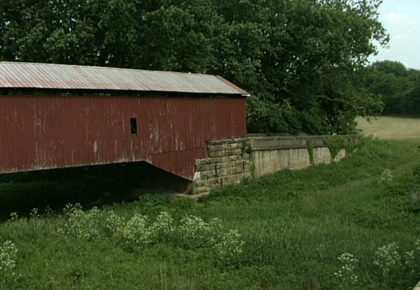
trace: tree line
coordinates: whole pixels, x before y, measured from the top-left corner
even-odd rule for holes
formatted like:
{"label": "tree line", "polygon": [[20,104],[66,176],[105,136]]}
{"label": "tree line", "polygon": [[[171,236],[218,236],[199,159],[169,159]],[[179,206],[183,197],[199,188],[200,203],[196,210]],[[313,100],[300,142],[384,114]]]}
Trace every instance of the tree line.
{"label": "tree line", "polygon": [[338,133],[349,133],[355,130],[354,116],[369,114],[381,110],[382,104],[380,97],[359,84],[364,81],[362,71],[368,59],[376,50],[374,41],[384,44],[388,41],[388,35],[377,18],[381,0],[1,0],[0,5],[0,60],[6,60],[106,66],[218,74],[249,91],[252,95],[248,101],[248,127],[250,132],[305,133],[317,134]]}
{"label": "tree line", "polygon": [[366,68],[366,80],[365,87],[373,94],[379,95],[382,99],[384,104],[383,114],[388,115],[420,116],[420,71],[418,70],[406,68],[402,63],[394,61],[381,61],[374,63],[370,66]]}

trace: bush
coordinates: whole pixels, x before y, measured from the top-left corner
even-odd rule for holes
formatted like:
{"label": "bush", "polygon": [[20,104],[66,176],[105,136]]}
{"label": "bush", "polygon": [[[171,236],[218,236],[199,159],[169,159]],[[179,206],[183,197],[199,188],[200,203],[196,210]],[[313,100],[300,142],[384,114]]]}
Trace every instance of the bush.
{"label": "bush", "polygon": [[148,244],[152,243],[152,232],[150,228],[147,224],[148,224],[148,219],[145,215],[135,214],[132,218],[127,221],[119,231],[121,231],[121,237],[125,243],[129,245],[136,246],[144,246]]}
{"label": "bush", "polygon": [[65,207],[65,215],[67,219],[62,228],[59,229],[59,232],[72,237],[76,238],[80,238],[89,240],[94,239],[100,237],[101,233],[100,229],[102,221],[101,218],[101,214],[98,208],[95,207],[88,211],[82,211],[80,204],[72,205],[70,204]]}

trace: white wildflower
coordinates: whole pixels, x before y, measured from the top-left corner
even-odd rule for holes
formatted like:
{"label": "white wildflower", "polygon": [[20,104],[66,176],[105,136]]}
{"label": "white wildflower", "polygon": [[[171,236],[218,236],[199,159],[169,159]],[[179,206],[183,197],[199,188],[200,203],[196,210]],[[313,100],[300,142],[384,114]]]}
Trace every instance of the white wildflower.
{"label": "white wildflower", "polygon": [[138,245],[142,245],[147,244],[152,242],[151,237],[152,237],[152,233],[147,225],[147,217],[139,214],[135,214],[131,219],[127,221],[126,225],[122,228],[122,235],[123,239],[127,241]]}
{"label": "white wildflower", "polygon": [[14,271],[16,267],[16,258],[18,250],[14,243],[10,241],[6,241],[1,245],[0,246],[0,280],[4,279],[4,280],[12,278],[16,276],[16,274]]}
{"label": "white wildflower", "polygon": [[394,267],[399,265],[401,262],[401,257],[398,251],[398,247],[396,243],[392,242],[387,245],[382,246],[377,249],[375,253],[375,259],[373,263],[379,267],[382,271],[384,275],[385,275],[391,271]]}
{"label": "white wildflower", "polygon": [[13,221],[18,220],[19,217],[17,213],[16,212],[12,212],[11,214],[10,212],[10,219],[8,220]]}
{"label": "white wildflower", "polygon": [[176,228],[174,221],[174,220],[171,215],[167,212],[161,212],[153,223],[150,228],[153,238],[157,240],[166,241],[170,240],[173,235]]}
{"label": "white wildflower", "polygon": [[384,184],[388,184],[392,182],[393,180],[393,174],[391,169],[384,169],[379,178],[379,183]]}
{"label": "white wildflower", "polygon": [[203,220],[202,218],[195,216],[188,215],[182,219],[178,228],[178,237],[182,245],[187,248],[201,248],[208,247],[214,245],[215,241],[214,236],[215,235],[211,225]]}
{"label": "white wildflower", "polygon": [[241,238],[239,231],[235,230],[231,230],[222,236],[221,240],[214,245],[214,249],[218,262],[222,264],[230,264],[236,261],[243,252],[244,241]]}
{"label": "white wildflower", "polygon": [[105,228],[108,233],[108,234],[112,235],[117,232],[121,231],[121,230],[124,226],[124,219],[119,216],[112,211],[110,211],[106,214],[105,221]]}
{"label": "white wildflower", "polygon": [[342,288],[346,288],[346,285],[355,285],[358,281],[358,277],[356,272],[356,268],[359,261],[352,254],[348,253],[343,253],[338,259],[342,264],[342,265],[339,271],[335,272],[334,274],[339,281],[340,281],[340,285]]}
{"label": "white wildflower", "polygon": [[96,238],[100,236],[100,213],[99,209],[95,207],[88,211],[84,211],[77,205],[73,206],[67,205],[65,211],[65,215],[68,217],[66,222],[63,227],[58,230],[59,232],[64,234],[68,236],[72,236],[76,238],[88,239],[89,240]]}

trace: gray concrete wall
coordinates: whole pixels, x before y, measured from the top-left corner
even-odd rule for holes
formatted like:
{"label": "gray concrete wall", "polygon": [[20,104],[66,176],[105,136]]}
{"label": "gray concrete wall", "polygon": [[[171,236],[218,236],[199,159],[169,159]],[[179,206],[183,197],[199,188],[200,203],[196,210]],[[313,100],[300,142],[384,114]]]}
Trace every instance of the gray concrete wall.
{"label": "gray concrete wall", "polygon": [[332,162],[338,162],[344,158],[346,154],[345,150],[341,150],[333,160],[329,149],[324,141],[326,137],[331,138],[331,136],[251,136],[246,138],[240,138],[214,141],[208,142],[208,158],[196,160],[196,170],[193,183],[193,193],[198,194],[208,193],[211,189],[230,184],[237,184],[247,179],[260,177],[269,174],[285,169],[303,169],[313,165],[329,164]]}
{"label": "gray concrete wall", "polygon": [[337,162],[345,157],[345,150],[341,150],[340,152],[334,160],[332,160],[330,150],[326,147],[313,148],[313,164],[311,164],[310,156],[307,148],[303,149],[295,148],[287,149],[257,150],[253,151],[252,158],[252,162],[254,166],[254,177],[260,177],[269,174],[271,174],[284,169],[303,169],[313,165],[329,164],[332,162]]}
{"label": "gray concrete wall", "polygon": [[[250,146],[252,147],[252,162],[254,166],[254,177],[259,177],[285,169],[303,169],[313,165],[329,164],[332,162],[337,162],[345,157],[345,150],[341,150],[333,160],[329,149],[324,141],[327,136],[259,136],[257,137],[249,137]],[[313,158],[310,157],[310,150],[312,150]]]}

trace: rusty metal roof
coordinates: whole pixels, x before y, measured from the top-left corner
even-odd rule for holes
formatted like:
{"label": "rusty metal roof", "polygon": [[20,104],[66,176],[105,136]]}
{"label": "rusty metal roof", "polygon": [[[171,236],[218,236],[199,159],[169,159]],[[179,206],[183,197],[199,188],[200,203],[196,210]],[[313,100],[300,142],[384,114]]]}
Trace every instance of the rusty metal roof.
{"label": "rusty metal roof", "polygon": [[249,94],[232,83],[219,76],[211,75],[186,73],[159,71],[153,71],[104,67],[68,65],[15,62],[0,62],[0,88],[8,88],[12,89],[21,88],[29,89],[90,90],[102,90],[168,92],[191,93],[235,95],[249,96]]}

